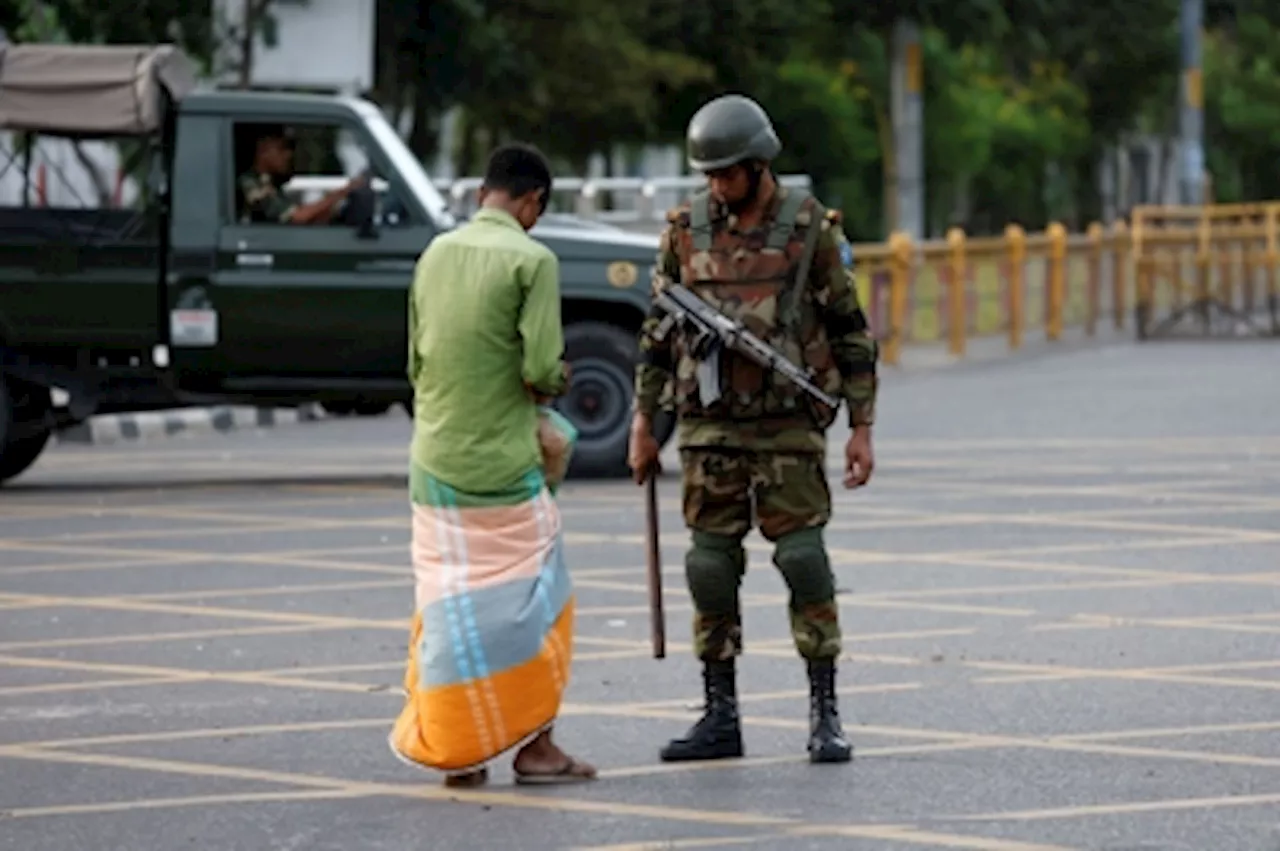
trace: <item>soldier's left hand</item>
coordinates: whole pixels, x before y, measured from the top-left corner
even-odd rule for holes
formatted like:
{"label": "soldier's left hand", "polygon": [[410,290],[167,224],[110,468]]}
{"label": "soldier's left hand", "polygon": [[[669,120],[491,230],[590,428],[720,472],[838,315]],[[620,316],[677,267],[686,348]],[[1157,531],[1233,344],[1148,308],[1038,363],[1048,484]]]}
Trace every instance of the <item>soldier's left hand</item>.
{"label": "soldier's left hand", "polygon": [[865,485],[870,479],[874,466],[874,461],[869,428],[861,427],[855,429],[846,444],[845,451],[845,473],[843,482],[845,489],[854,489]]}

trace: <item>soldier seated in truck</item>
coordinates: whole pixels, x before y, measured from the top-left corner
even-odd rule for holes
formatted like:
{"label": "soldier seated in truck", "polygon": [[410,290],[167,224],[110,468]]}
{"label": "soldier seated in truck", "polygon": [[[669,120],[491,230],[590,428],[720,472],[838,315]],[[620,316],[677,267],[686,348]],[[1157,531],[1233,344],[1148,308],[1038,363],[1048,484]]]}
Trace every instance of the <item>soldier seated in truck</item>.
{"label": "soldier seated in truck", "polygon": [[258,128],[253,151],[253,160],[250,169],[241,174],[237,180],[239,216],[242,222],[305,225],[330,223],[342,204],[355,191],[368,184],[368,175],[358,174],[344,185],[327,193],[316,201],[304,204],[294,204],[282,191],[283,185],[292,177],[295,142],[293,134],[282,125],[267,125]]}

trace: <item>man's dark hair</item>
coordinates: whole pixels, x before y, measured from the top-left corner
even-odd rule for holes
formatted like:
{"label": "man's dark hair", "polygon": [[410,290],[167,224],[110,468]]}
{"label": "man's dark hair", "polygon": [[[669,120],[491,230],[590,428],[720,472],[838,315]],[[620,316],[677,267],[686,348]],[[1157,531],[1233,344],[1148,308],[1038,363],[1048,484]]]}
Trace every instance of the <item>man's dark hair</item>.
{"label": "man's dark hair", "polygon": [[491,190],[503,191],[513,198],[518,198],[532,191],[543,189],[542,208],[546,208],[552,188],[552,176],[548,160],[536,146],[524,143],[513,143],[497,148],[489,157],[483,184]]}
{"label": "man's dark hair", "polygon": [[251,126],[255,143],[271,139],[277,139],[287,144],[292,145],[296,143],[296,138],[292,130],[281,123],[262,123]]}

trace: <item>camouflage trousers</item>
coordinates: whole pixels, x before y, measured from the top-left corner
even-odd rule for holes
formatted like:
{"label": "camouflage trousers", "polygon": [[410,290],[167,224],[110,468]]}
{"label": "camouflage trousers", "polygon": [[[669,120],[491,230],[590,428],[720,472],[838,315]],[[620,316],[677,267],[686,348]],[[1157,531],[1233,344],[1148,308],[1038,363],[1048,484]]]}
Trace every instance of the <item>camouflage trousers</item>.
{"label": "camouflage trousers", "polygon": [[835,658],[841,651],[841,635],[834,579],[822,534],[832,510],[823,454],[692,448],[682,450],[684,517],[694,539],[685,559],[686,577],[695,608],[693,627],[695,655],[704,662],[726,659],[742,654],[743,634],[739,593],[747,561],[742,541],[754,526],[774,547],[773,561],[788,586],[790,623],[793,642],[801,658]]}

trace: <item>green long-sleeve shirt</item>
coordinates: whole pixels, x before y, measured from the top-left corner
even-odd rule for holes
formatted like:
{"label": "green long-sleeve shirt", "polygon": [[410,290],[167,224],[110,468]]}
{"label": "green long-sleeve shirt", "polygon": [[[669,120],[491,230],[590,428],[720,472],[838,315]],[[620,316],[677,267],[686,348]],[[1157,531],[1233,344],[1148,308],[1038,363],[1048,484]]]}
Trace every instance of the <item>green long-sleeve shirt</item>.
{"label": "green long-sleeve shirt", "polygon": [[554,395],[564,391],[562,360],[564,345],[561,321],[558,259],[549,249],[529,236],[513,217],[501,211],[483,208],[464,226],[433,239],[417,262],[409,302],[408,375],[416,394],[411,458],[430,473],[462,491],[489,492],[511,488],[542,461],[536,436],[537,408],[524,387],[526,383],[542,394]]}

